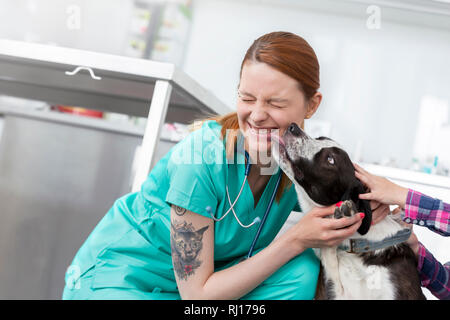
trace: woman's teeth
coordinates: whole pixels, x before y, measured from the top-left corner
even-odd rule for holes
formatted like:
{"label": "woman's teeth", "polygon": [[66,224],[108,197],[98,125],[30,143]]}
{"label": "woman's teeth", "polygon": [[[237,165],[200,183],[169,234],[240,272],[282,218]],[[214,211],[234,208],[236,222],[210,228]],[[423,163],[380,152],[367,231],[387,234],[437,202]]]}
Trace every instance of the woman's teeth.
{"label": "woman's teeth", "polygon": [[266,138],[270,138],[272,131],[274,131],[277,129],[255,129],[251,127],[250,128],[250,133],[257,136]]}

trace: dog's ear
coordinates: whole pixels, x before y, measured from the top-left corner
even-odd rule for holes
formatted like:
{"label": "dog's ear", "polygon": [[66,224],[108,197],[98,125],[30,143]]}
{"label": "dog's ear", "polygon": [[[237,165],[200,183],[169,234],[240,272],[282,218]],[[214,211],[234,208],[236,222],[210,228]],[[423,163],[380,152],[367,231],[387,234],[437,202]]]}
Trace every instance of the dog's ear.
{"label": "dog's ear", "polygon": [[342,199],[342,201],[351,199],[356,205],[358,212],[363,212],[365,215],[362,222],[361,226],[357,230],[359,234],[364,235],[369,231],[371,225],[372,219],[372,211],[370,205],[370,201],[366,200],[359,199],[359,194],[366,193],[365,189],[363,185],[359,180],[355,178],[355,182],[352,186],[346,193],[344,196],[345,199]]}

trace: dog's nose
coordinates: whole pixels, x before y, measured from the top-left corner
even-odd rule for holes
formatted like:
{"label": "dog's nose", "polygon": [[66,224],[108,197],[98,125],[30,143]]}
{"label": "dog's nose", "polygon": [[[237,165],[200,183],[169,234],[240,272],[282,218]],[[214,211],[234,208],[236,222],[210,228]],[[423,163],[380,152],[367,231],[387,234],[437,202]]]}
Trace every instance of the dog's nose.
{"label": "dog's nose", "polygon": [[289,132],[295,136],[301,136],[303,132],[302,133],[301,127],[300,129],[296,123],[291,123],[288,128],[288,132]]}

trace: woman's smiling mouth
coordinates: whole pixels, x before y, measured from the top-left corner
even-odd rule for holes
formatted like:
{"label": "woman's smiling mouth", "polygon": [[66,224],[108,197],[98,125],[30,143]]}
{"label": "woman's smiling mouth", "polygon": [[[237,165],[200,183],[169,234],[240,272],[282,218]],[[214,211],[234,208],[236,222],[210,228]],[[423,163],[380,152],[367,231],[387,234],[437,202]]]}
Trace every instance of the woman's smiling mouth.
{"label": "woman's smiling mouth", "polygon": [[275,127],[264,127],[258,128],[260,127],[254,127],[249,123],[247,121],[248,127],[249,125],[249,130],[248,130],[250,134],[260,139],[267,140],[271,140],[271,136],[274,132],[275,131],[279,129]]}

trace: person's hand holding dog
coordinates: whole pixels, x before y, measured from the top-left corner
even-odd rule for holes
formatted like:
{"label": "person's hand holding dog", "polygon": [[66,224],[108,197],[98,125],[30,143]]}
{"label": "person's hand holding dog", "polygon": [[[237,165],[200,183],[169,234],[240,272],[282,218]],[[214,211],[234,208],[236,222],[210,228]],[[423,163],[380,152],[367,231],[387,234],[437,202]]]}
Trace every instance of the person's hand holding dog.
{"label": "person's hand holding dog", "polygon": [[408,193],[408,189],[402,187],[392,182],[385,178],[371,174],[355,163],[354,162],[355,171],[355,175],[363,184],[369,188],[370,192],[358,195],[360,199],[369,200],[373,211],[372,224],[376,224],[384,219],[390,212],[389,205],[397,205],[402,208],[404,208],[406,199]]}
{"label": "person's hand holding dog", "polygon": [[310,211],[297,223],[289,230],[294,237],[295,241],[298,245],[300,251],[310,248],[332,247],[337,245],[355,233],[360,226],[364,217],[364,213],[358,213],[350,217],[345,217],[338,219],[329,219],[329,217],[334,215],[336,205],[325,207],[315,207]]}
{"label": "person's hand holding dog", "polygon": [[358,198],[368,200],[373,200],[386,205],[397,205],[404,208],[408,191],[408,189],[400,186],[392,182],[385,178],[371,174],[362,168],[358,165],[354,163],[355,171],[355,176],[365,185],[370,189],[370,192],[364,194],[360,194]]}
{"label": "person's hand holding dog", "polygon": [[[374,175],[368,172],[355,163],[354,162],[355,172],[355,176],[365,185],[369,188],[370,192],[358,195],[360,199],[370,200],[372,210],[376,208],[372,215],[372,224],[375,224],[383,220],[390,212],[389,205],[397,205],[398,207],[392,211],[392,214],[398,214],[405,206],[408,189],[400,186],[382,177]],[[417,257],[418,254],[419,244],[417,236],[412,232],[410,237],[407,242]],[[387,210],[378,210],[382,206],[387,206]],[[405,223],[405,227],[413,228],[413,227]],[[378,203],[380,207],[376,207]]]}

